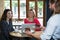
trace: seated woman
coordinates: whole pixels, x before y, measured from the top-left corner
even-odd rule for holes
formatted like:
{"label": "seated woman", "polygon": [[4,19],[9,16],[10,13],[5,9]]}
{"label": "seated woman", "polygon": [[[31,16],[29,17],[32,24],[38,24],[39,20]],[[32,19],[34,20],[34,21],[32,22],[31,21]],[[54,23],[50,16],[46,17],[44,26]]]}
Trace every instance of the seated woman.
{"label": "seated woman", "polygon": [[14,31],[12,24],[12,11],[9,9],[5,9],[1,18],[0,24],[1,30],[1,38],[2,36],[1,40],[11,40],[10,36],[9,35],[10,32]]}
{"label": "seated woman", "polygon": [[[35,23],[36,27],[36,28],[39,28],[41,25],[37,18],[34,16],[36,16],[33,10],[31,8],[28,12],[28,18],[24,19],[24,23]],[[37,30],[39,29],[34,30],[37,31],[38,31],[41,29]]]}

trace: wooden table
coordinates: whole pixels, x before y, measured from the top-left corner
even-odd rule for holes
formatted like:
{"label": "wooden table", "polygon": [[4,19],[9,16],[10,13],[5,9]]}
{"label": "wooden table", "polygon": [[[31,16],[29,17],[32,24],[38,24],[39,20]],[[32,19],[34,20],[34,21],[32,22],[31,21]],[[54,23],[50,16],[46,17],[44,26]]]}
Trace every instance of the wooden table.
{"label": "wooden table", "polygon": [[10,36],[14,37],[13,40],[17,38],[19,38],[19,40],[24,40],[25,37],[30,37],[24,33],[14,32],[15,31],[11,32],[10,31]]}
{"label": "wooden table", "polygon": [[[29,36],[24,33],[14,32],[15,31],[11,32],[10,33],[11,36],[22,38],[25,37],[32,37],[30,36]],[[35,37],[39,35],[38,34],[40,35],[44,32],[40,31],[37,31],[34,33]],[[21,38],[20,40],[22,40]]]}
{"label": "wooden table", "polygon": [[16,37],[30,37],[24,33],[14,32],[15,31],[11,32],[10,31],[10,35]]}

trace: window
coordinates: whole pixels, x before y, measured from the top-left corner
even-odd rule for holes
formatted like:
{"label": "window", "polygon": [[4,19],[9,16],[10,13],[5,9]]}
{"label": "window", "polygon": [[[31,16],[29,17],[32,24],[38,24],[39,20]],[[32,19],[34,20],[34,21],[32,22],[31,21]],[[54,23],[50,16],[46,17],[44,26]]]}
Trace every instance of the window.
{"label": "window", "polygon": [[12,0],[12,7],[13,15],[13,19],[16,18],[17,20],[18,16],[18,1],[16,0]]}
{"label": "window", "polygon": [[36,16],[42,25],[43,25],[43,19],[44,19],[43,15],[44,9],[43,11],[44,7],[43,8],[44,4],[44,1],[42,0],[29,0],[27,4],[30,5],[28,7],[28,11],[29,9],[33,9],[35,11],[36,15]]}
{"label": "window", "polygon": [[29,2],[29,9],[35,9],[35,2],[33,1],[31,2]]}
{"label": "window", "polygon": [[37,4],[38,7],[37,14],[38,17],[43,17],[43,1],[38,1]]}
{"label": "window", "polygon": [[4,9],[10,9],[10,0],[6,0],[4,1],[5,5],[4,3]]}
{"label": "window", "polygon": [[26,18],[26,0],[5,0],[4,3],[5,3],[4,6],[5,9],[11,9],[13,12],[13,19],[22,19]]}
{"label": "window", "polygon": [[21,0],[20,3],[20,19],[22,19],[26,18],[26,0]]}

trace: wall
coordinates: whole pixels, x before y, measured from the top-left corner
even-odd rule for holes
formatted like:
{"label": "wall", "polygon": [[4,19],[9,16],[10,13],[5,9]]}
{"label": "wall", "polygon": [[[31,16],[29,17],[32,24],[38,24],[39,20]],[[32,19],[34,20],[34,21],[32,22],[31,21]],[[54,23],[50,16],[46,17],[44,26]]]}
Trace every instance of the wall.
{"label": "wall", "polygon": [[3,12],[4,6],[4,0],[0,0],[0,19],[1,17]]}

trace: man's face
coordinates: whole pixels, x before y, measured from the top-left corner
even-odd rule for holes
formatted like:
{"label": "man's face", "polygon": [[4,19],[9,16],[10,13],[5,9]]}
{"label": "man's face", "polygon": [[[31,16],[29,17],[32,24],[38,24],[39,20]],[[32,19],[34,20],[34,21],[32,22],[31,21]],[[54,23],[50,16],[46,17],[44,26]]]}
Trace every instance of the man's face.
{"label": "man's face", "polygon": [[49,8],[52,10],[56,9],[55,8],[55,3],[51,4],[50,2],[49,4]]}

